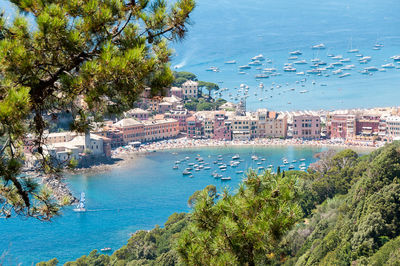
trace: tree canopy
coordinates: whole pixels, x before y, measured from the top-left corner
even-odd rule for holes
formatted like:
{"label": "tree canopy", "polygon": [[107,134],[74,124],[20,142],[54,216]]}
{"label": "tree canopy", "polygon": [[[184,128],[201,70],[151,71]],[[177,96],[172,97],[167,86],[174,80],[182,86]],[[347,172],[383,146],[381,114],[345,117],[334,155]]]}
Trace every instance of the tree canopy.
{"label": "tree canopy", "polygon": [[[0,137],[5,140],[0,151],[0,214],[8,217],[15,213],[35,217],[46,220],[58,213],[59,208],[52,199],[51,194],[41,190],[34,182],[19,178],[24,158],[23,147],[28,138],[43,172],[55,171],[45,148],[46,131],[51,123],[55,123],[59,114],[68,113],[72,115],[73,121],[70,126],[71,130],[84,133],[90,131],[90,121],[99,121],[106,115],[122,112],[132,107],[144,88],[150,87],[154,94],[173,81],[173,75],[168,64],[172,52],[168,47],[168,42],[182,38],[186,32],[190,14],[195,6],[194,0],[178,0],[169,5],[163,0],[141,0],[137,1],[113,0],[92,0],[88,1],[70,0],[54,0],[50,1],[36,0],[12,0],[19,12],[11,22],[3,14],[0,18]],[[32,17],[35,24],[29,26],[27,17]]]}

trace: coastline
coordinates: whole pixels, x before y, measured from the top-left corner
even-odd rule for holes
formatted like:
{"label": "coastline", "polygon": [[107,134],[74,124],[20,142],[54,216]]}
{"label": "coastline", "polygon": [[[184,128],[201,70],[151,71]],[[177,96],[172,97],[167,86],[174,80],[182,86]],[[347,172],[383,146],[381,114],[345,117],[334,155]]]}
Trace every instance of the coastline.
{"label": "coastline", "polygon": [[139,148],[134,148],[130,146],[120,147],[112,151],[112,158],[118,161],[113,164],[101,164],[86,168],[80,168],[72,171],[68,171],[68,174],[95,174],[112,170],[112,169],[131,165],[135,158],[159,151],[169,151],[189,149],[194,149],[226,147],[272,147],[285,146],[308,147],[325,147],[339,149],[344,149],[349,148],[358,151],[372,151],[384,145],[384,143],[379,143],[372,146],[371,143],[335,141],[329,140],[311,140],[287,139],[258,139],[250,141],[223,141],[208,139],[202,139],[198,140],[185,138],[179,138],[150,143],[143,145]]}

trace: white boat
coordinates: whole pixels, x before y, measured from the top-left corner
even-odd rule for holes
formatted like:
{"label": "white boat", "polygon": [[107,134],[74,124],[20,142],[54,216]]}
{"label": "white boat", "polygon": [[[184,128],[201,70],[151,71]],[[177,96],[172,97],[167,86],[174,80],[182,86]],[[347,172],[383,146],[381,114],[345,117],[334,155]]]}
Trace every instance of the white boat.
{"label": "white boat", "polygon": [[187,169],[185,169],[182,174],[185,175],[191,175],[191,172],[186,170]]}
{"label": "white boat", "polygon": [[389,63],[388,64],[384,64],[383,63],[382,68],[395,68],[395,65],[393,63]]}
{"label": "white boat", "polygon": [[292,55],[302,55],[302,52],[299,50],[295,50],[297,51],[293,51],[288,54]]}
{"label": "white boat", "polygon": [[225,64],[236,64],[236,61],[234,60],[230,60],[232,61],[226,61]]}
{"label": "white boat", "polygon": [[351,49],[346,52],[350,53],[358,53],[359,51],[359,49]]}
{"label": "white boat", "polygon": [[339,78],[343,78],[351,75],[350,73],[345,73],[341,75],[340,74]]}
{"label": "white boat", "polygon": [[291,165],[287,168],[290,170],[294,169],[295,167],[292,165]]}
{"label": "white boat", "polygon": [[224,164],[218,167],[221,169],[226,169],[227,167],[228,166]]}
{"label": "white boat", "polygon": [[295,61],[294,64],[307,64],[307,61],[305,60],[298,60],[300,61]]}
{"label": "white boat", "polygon": [[236,174],[241,174],[245,172],[241,170],[240,171],[236,171]]}
{"label": "white boat", "polygon": [[102,248],[101,251],[104,252],[108,252],[112,250],[110,247],[104,247],[106,248]]}
{"label": "white boat", "polygon": [[259,66],[263,64],[258,60],[254,60],[256,61],[249,62],[248,65],[251,66]]}
{"label": "white boat", "polygon": [[286,72],[296,72],[296,68],[289,66],[287,66],[282,69]]}
{"label": "white boat", "polygon": [[312,46],[312,49],[316,50],[319,49],[324,49],[327,47],[322,43],[315,45]]}
{"label": "white boat", "polygon": [[265,59],[263,55],[261,54],[258,55],[250,59],[253,61],[257,60],[261,61],[264,61]]}
{"label": "white boat", "polygon": [[299,58],[296,56],[292,56],[287,59],[289,60],[296,60]]}
{"label": "white boat", "polygon": [[302,158],[298,161],[302,161],[301,162],[306,160],[303,158]]}
{"label": "white boat", "polygon": [[263,74],[256,74],[255,77],[256,79],[265,78],[269,78],[269,75]]}
{"label": "white boat", "polygon": [[178,169],[178,165],[176,165],[174,166],[173,167],[174,170]]}
{"label": "white boat", "polygon": [[299,92],[302,94],[307,93],[309,91],[307,90],[303,90]]}
{"label": "white boat", "polygon": [[397,62],[398,61],[400,61],[400,55],[396,55],[394,56],[393,56],[390,58]]}
{"label": "white boat", "polygon": [[251,66],[247,65],[242,65],[244,66],[239,66],[239,69],[242,70],[247,69],[251,69]]}
{"label": "white boat", "polygon": [[76,212],[86,212],[85,203],[85,193],[83,192],[82,191],[79,202],[76,207],[77,208],[72,209]]}
{"label": "white boat", "polygon": [[232,160],[236,160],[240,159],[240,156],[237,154],[233,156],[232,159]]}
{"label": "white boat", "polygon": [[221,177],[221,181],[226,181],[231,180],[231,177]]}

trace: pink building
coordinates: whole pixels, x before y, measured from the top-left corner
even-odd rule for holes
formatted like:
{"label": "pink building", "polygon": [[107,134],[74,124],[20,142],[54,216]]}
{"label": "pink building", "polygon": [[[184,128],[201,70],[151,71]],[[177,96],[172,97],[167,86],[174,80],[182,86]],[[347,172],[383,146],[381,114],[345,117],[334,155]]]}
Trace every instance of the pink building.
{"label": "pink building", "polygon": [[227,117],[224,112],[219,112],[215,114],[214,121],[214,133],[213,137],[214,139],[223,140],[232,140],[231,122],[227,121]]}
{"label": "pink building", "polygon": [[297,116],[293,116],[293,138],[314,139],[319,139],[321,135],[321,131],[320,118],[319,116],[307,115],[295,115]]}
{"label": "pink building", "polygon": [[175,96],[179,98],[183,99],[183,89],[178,87],[173,87],[170,89],[170,93],[169,96]]}
{"label": "pink building", "polygon": [[196,117],[192,116],[188,118],[187,119],[187,137],[192,138],[202,138],[204,134],[204,128],[202,122],[196,119]]}

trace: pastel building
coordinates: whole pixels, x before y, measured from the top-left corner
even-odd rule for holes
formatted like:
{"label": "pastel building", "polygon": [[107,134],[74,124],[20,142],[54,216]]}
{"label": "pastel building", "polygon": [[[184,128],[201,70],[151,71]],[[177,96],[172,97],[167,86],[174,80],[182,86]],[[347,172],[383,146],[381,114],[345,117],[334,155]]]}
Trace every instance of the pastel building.
{"label": "pastel building", "polygon": [[390,116],[386,118],[386,128],[388,137],[392,138],[393,139],[400,140],[400,116]]}
{"label": "pastel building", "polygon": [[321,117],[312,115],[303,114],[301,115],[294,115],[293,118],[293,138],[312,139],[319,139],[321,136],[321,129],[320,118]]}
{"label": "pastel building", "polygon": [[231,121],[228,121],[228,117],[224,114],[226,113],[222,111],[220,112],[215,113],[213,124],[213,139],[222,140],[232,140],[232,138]]}
{"label": "pastel building", "polygon": [[183,97],[184,99],[193,98],[197,98],[198,96],[198,82],[190,80],[189,80],[182,84],[182,91]]}
{"label": "pastel building", "polygon": [[269,138],[267,137],[276,138],[285,138],[287,135],[287,117],[283,114],[282,114],[264,109],[259,109],[256,114],[257,116],[257,128],[255,136],[257,138]]}
{"label": "pastel building", "polygon": [[330,136],[330,138],[335,139],[350,139],[355,138],[356,132],[356,117],[355,115],[343,114],[335,114],[328,117],[328,132]]}
{"label": "pastel building", "polygon": [[194,116],[190,116],[192,117],[187,118],[187,137],[192,138],[203,138],[204,134],[204,127],[202,121],[198,119]]}
{"label": "pastel building", "polygon": [[184,99],[183,93],[183,89],[179,87],[172,87],[170,90],[170,96],[175,96],[182,99],[183,97]]}

